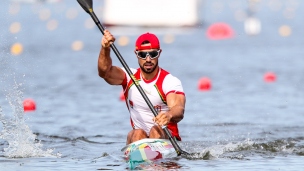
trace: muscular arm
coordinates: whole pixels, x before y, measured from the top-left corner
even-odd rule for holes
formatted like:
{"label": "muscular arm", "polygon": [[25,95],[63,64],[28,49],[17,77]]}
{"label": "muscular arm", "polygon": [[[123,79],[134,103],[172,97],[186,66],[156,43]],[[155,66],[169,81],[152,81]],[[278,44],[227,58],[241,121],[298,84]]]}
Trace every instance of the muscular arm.
{"label": "muscular arm", "polygon": [[166,125],[170,122],[174,122],[176,123],[182,120],[184,116],[185,105],[186,99],[184,95],[183,94],[169,93],[166,98],[168,107],[169,107],[169,111],[164,113],[165,112],[160,112],[154,119],[154,120],[157,124],[161,126]]}
{"label": "muscular arm", "polygon": [[167,104],[169,108],[169,110],[166,114],[170,119],[171,122],[175,122],[176,123],[182,120],[184,116],[185,105],[186,99],[184,95],[183,94],[179,94],[171,93],[169,94],[168,94],[166,98],[167,100]]}
{"label": "muscular arm", "polygon": [[105,78],[103,79],[108,83],[112,85],[118,85],[122,83],[125,77],[125,75],[124,71],[120,68],[116,66],[112,66],[112,60],[110,56],[110,44],[115,41],[115,38],[111,34],[109,31],[105,30],[104,33],[104,35],[102,39],[102,45],[99,56],[98,61],[98,73],[101,78]]}

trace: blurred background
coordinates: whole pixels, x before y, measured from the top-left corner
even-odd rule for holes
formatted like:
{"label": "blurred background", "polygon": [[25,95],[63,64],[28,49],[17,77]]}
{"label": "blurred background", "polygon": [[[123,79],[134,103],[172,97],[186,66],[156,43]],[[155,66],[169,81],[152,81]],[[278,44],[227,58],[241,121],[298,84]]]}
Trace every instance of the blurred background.
{"label": "blurred background", "polygon": [[[288,73],[280,73],[280,68],[292,69],[298,74],[300,68],[292,67],[299,64],[294,58],[301,55],[302,51],[297,49],[303,45],[303,23],[301,19],[303,6],[300,0],[247,0],[223,1],[193,0],[186,2],[169,0],[161,6],[155,2],[148,5],[144,8],[143,2],[138,1],[127,2],[94,0],[94,11],[101,21],[117,38],[116,44],[122,52],[130,66],[136,67],[136,58],[131,58],[135,40],[139,34],[149,31],[156,33],[164,47],[164,56],[174,56],[175,58],[164,58],[164,69],[171,59],[178,60],[188,58],[189,60],[178,62],[177,66],[181,71],[190,70],[194,61],[199,62],[202,66],[187,76],[195,77],[192,84],[198,86],[200,77],[211,77],[215,78],[227,74],[235,80],[240,80],[249,69],[246,65],[251,63],[252,67],[260,67],[260,77],[273,77],[279,74],[283,75]],[[77,2],[60,0],[12,0],[1,2],[3,10],[1,10],[1,58],[2,80],[6,77],[11,78],[11,73],[17,73],[14,77],[23,77],[19,81],[27,81],[25,91],[27,97],[35,96],[37,92],[37,86],[33,80],[38,80],[48,82],[49,80],[61,82],[67,81],[65,77],[73,75],[72,68],[76,70],[95,70],[90,65],[95,63],[99,51],[101,35],[91,18],[80,7]],[[9,64],[12,59],[23,64],[17,67]],[[234,73],[227,73],[223,70],[230,67],[235,67]],[[288,78],[301,79],[295,74],[289,74]],[[239,68],[244,69],[241,73],[235,73]],[[220,64],[214,65],[218,60],[225,61]],[[233,65],[225,62],[235,60]],[[2,88],[9,84],[2,82]],[[61,73],[59,76],[53,73]],[[216,75],[211,75],[216,71]],[[74,77],[68,81],[73,81]]]}
{"label": "blurred background", "polygon": [[[212,157],[226,157],[243,159],[252,155],[257,149],[263,152],[261,161],[253,160],[250,164],[244,163],[238,166],[233,166],[225,163],[227,169],[249,168],[267,161],[265,156],[276,156],[277,152],[294,156],[287,159],[293,160],[295,168],[300,168],[303,155],[303,118],[304,92],[302,86],[304,82],[304,63],[303,59],[304,33],[304,3],[300,0],[165,0],[131,0],[127,1],[111,0],[93,0],[94,10],[101,22],[116,38],[115,44],[129,66],[133,68],[138,68],[137,60],[133,52],[136,39],[141,33],[152,32],[158,36],[163,50],[159,65],[182,81],[187,100],[185,118],[180,124],[181,135],[185,143],[183,147],[189,150],[203,152],[214,148],[221,149],[211,152]],[[1,148],[6,148],[11,142],[10,148],[1,151],[2,160],[6,161],[6,156],[45,156],[41,152],[36,155],[29,151],[26,155],[17,150],[20,146],[20,137],[10,134],[11,129],[24,132],[23,126],[29,125],[27,132],[35,139],[29,139],[33,145],[38,138],[45,147],[35,146],[40,149],[53,149],[68,160],[99,157],[102,152],[119,156],[119,149],[125,144],[125,137],[130,129],[128,112],[123,99],[120,86],[110,86],[97,76],[97,61],[102,35],[91,18],[79,5],[77,1],[65,0],[6,0],[0,2],[0,113],[2,123]],[[240,147],[233,147],[225,145],[231,143],[243,144],[244,140],[249,140],[258,146],[250,144],[249,152]],[[214,166],[193,161],[188,167],[196,170],[203,165],[212,170]],[[281,165],[283,159],[274,159],[273,165],[287,170],[289,166]],[[112,57],[114,65],[122,66],[113,53]],[[18,124],[12,124],[9,118],[20,118]],[[114,158],[106,158],[104,162],[111,163]],[[236,155],[225,152],[228,147]],[[220,163],[214,163],[218,168],[225,167]],[[107,144],[112,144],[115,148],[110,150]],[[194,148],[192,142],[197,142],[198,146]],[[223,143],[224,147],[216,146]]]}

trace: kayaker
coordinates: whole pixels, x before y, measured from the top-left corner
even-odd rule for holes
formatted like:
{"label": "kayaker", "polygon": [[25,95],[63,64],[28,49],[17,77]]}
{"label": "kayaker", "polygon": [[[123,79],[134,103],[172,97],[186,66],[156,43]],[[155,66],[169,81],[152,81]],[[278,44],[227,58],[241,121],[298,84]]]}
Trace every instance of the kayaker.
{"label": "kayaker", "polygon": [[162,50],[158,39],[156,35],[152,33],[145,33],[139,36],[136,41],[134,53],[138,59],[139,67],[138,69],[130,68],[130,69],[156,110],[158,111],[158,115],[155,117],[124,68],[112,65],[112,60],[110,56],[110,44],[115,41],[115,37],[107,30],[105,30],[101,42],[101,48],[98,60],[98,70],[99,76],[105,80],[109,85],[122,85],[126,102],[130,115],[130,121],[133,129],[128,133],[127,140],[127,144],[131,143],[144,138],[152,138],[163,139],[168,138],[160,126],[166,126],[171,132],[172,136],[181,141],[177,123],[181,121],[184,117],[185,105],[186,99],[181,82],[179,79],[160,67],[159,67],[158,62]]}

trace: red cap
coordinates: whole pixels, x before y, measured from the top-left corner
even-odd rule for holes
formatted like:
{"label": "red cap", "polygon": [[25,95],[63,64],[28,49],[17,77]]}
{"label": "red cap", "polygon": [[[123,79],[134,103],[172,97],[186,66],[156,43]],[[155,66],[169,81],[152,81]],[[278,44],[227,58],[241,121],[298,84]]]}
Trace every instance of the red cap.
{"label": "red cap", "polygon": [[[135,45],[136,46],[136,50],[140,50],[153,49],[159,49],[160,47],[159,41],[157,37],[153,34],[148,32],[144,34],[143,34],[140,36],[138,38]],[[151,45],[143,45],[141,44],[145,41],[149,41]]]}

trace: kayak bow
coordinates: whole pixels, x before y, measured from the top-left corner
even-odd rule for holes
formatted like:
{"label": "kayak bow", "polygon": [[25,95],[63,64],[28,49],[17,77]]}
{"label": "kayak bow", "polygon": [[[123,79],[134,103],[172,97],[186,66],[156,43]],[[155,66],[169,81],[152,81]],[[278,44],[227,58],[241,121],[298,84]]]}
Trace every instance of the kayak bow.
{"label": "kayak bow", "polygon": [[177,157],[177,155],[173,146],[169,140],[165,139],[151,139],[147,138],[132,143],[126,146],[121,150],[124,154],[125,159],[129,165],[131,169],[133,169],[140,164],[146,163],[150,163],[158,159],[163,159],[168,158]]}

